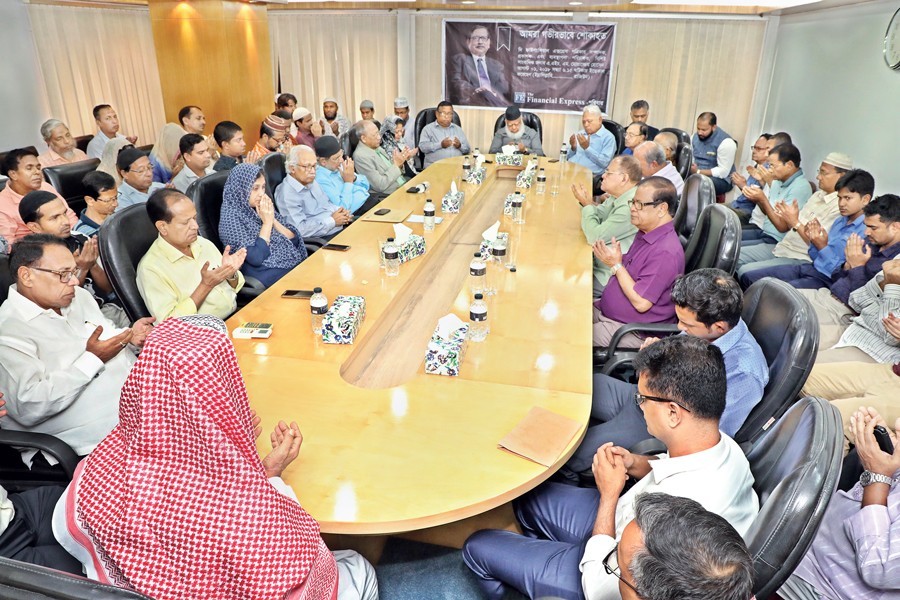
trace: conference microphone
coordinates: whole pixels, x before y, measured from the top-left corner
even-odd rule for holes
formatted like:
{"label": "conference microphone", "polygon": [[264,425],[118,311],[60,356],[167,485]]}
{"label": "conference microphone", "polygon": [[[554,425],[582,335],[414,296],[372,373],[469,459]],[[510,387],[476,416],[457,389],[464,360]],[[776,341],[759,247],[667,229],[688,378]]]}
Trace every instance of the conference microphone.
{"label": "conference microphone", "polygon": [[422,183],[407,189],[407,193],[414,193],[418,194],[425,193],[430,187],[430,183],[426,181]]}

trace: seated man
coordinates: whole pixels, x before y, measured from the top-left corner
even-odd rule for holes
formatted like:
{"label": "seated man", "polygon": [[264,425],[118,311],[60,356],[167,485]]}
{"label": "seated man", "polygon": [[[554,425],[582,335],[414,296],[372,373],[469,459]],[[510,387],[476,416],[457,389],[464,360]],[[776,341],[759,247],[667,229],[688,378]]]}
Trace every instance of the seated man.
{"label": "seated man", "polygon": [[236,310],[236,295],[245,282],[240,270],[247,252],[245,247],[232,254],[228,246],[222,254],[209,240],[199,237],[195,208],[191,200],[178,191],[166,188],[155,192],[146,203],[148,215],[160,234],[139,263],[137,270],[137,285],[150,313],[161,322],[170,317],[197,314],[209,314],[224,319]]}
{"label": "seated man", "polygon": [[[640,183],[631,202],[631,222],[637,227],[638,232],[628,252],[623,255],[620,244],[614,237],[610,245],[599,239],[594,245],[594,255],[609,268],[612,276],[594,310],[593,342],[595,346],[607,346],[615,332],[624,324],[633,322],[652,323],[676,322],[671,293],[676,278],[684,272],[685,261],[683,249],[672,224],[672,215],[677,204],[677,196],[672,182],[660,177],[650,177]],[[627,334],[620,341],[619,348],[639,348],[644,340],[633,334]]]}
{"label": "seated man", "polygon": [[339,113],[339,106],[336,98],[332,97],[327,97],[323,100],[322,107],[322,112],[324,120],[324,131],[325,135],[332,135],[339,138],[348,132],[351,126],[350,121],[343,115]]}
{"label": "seated man", "polygon": [[292,118],[296,132],[294,135],[294,143],[297,145],[306,145],[310,147],[314,147],[316,139],[324,135],[324,129],[320,121],[315,121],[310,111],[304,107],[297,107],[292,114]]}
{"label": "seated man", "polygon": [[[754,183],[747,183],[751,187],[760,187],[764,193],[768,194],[770,187],[775,180],[775,173],[768,161],[769,154],[777,147],[783,144],[793,144],[790,134],[782,131],[771,135],[765,143],[767,148],[765,162],[754,167],[748,166],[747,171]],[[766,221],[766,215],[759,205],[755,205],[746,224],[742,224],[742,240],[758,240],[762,238],[762,229]],[[746,198],[741,187],[741,197]]]}
{"label": "seated man", "polygon": [[183,136],[179,143],[179,148],[184,161],[185,165],[171,181],[172,186],[184,194],[193,182],[204,176],[214,172],[211,166],[212,161],[209,146],[205,138],[198,134],[190,133]]}
{"label": "seated man", "polygon": [[[778,230],[786,234],[774,247],[769,241],[749,240],[742,246],[740,254],[738,276],[753,270],[788,264],[799,264],[811,261],[808,252],[809,240],[804,237],[806,231],[805,224],[816,218],[824,229],[829,229],[839,215],[837,185],[838,180],[852,168],[852,160],[845,155],[833,152],[827,155],[820,165],[817,174],[818,189],[801,209],[798,202],[788,202],[780,201],[773,206],[774,212],[780,219],[778,223],[773,223]],[[751,176],[743,181],[752,182],[741,187],[758,187],[760,182]],[[744,180],[735,172],[733,179],[737,181]]]}
{"label": "seated man", "polygon": [[624,140],[625,148],[620,154],[633,156],[635,148],[642,143],[648,141],[649,129],[645,123],[639,122],[633,122],[625,127]]}
{"label": "seated man", "polygon": [[676,153],[679,141],[677,136],[671,132],[660,132],[655,137],[653,141],[657,143],[663,148],[665,155],[665,160],[673,164],[676,160]]}
{"label": "seated man", "polygon": [[677,193],[680,197],[682,193],[684,185],[684,181],[678,171],[670,161],[666,160],[663,147],[659,144],[653,141],[649,141],[639,144],[634,151],[634,156],[640,163],[643,178],[654,176],[662,177],[672,182],[675,187]]}
{"label": "seated man", "polygon": [[[733,438],[755,405],[761,400],[769,378],[768,364],[760,347],[741,318],[743,296],[737,282],[725,272],[717,269],[700,269],[682,276],[676,282],[672,292],[679,328],[684,334],[697,337],[717,346],[722,352],[726,368],[727,388],[725,409],[720,421],[720,431]],[[598,448],[607,441],[626,448],[650,437],[643,414],[633,402],[637,387],[604,374],[594,374],[591,417],[603,423],[589,428],[579,448],[566,464],[566,475],[587,471]],[[645,346],[655,342],[657,338],[647,338]]]}
{"label": "seated man", "polygon": [[266,117],[260,126],[259,135],[259,140],[251,151],[246,156],[245,162],[255,163],[265,156],[280,149],[288,137],[288,132],[290,124],[287,120],[273,114]]}
{"label": "seated man", "polygon": [[[463,545],[463,560],[474,571],[485,597],[499,600],[510,587],[530,597],[616,598],[619,580],[602,562],[612,553],[634,515],[635,498],[642,493],[662,492],[696,500],[706,509],[721,516],[742,535],[748,531],[759,507],[747,458],[737,444],[719,431],[719,419],[725,407],[726,385],[725,367],[720,348],[692,336],[674,336],[649,345],[638,353],[634,365],[637,372],[639,394],[634,397],[645,416],[650,433],[665,443],[668,453],[652,457],[634,455],[624,448],[605,443],[597,452],[592,465],[596,488],[579,488],[560,483],[547,483],[513,502],[514,511],[525,535],[493,530],[475,532]],[[621,494],[628,476],[639,480],[627,493]]]}
{"label": "seated man", "polygon": [[689,598],[693,600],[751,599],[754,575],[753,560],[743,539],[727,521],[717,514],[707,511],[695,500],[658,492],[641,494],[635,499],[634,518],[623,530],[620,542],[608,557],[596,564],[600,557],[594,554],[591,561],[582,564],[583,571],[605,569],[615,554],[614,564],[618,565],[619,595],[625,600],[660,598]]}
{"label": "seated man", "polygon": [[394,100],[394,107],[393,111],[395,115],[401,118],[404,126],[404,134],[403,138],[406,143],[407,147],[412,148],[416,147],[415,138],[414,123],[410,123],[410,108],[408,99],[405,97],[396,97]]}
{"label": "seated man", "polygon": [[711,112],[703,112],[698,117],[696,125],[697,129],[692,138],[692,146],[694,158],[691,173],[698,173],[711,177],[717,195],[726,194],[733,187],[730,177],[735,170],[734,164],[737,147],[736,141],[726,132],[717,126],[717,116]]}
{"label": "seated man", "polygon": [[469,153],[470,149],[469,143],[461,127],[455,124],[452,119],[454,111],[451,103],[447,101],[441,101],[435,111],[436,121],[429,124],[421,131],[418,148],[423,154],[425,168],[435,162],[444,158],[459,156]]}
{"label": "seated man", "polygon": [[352,214],[345,208],[333,204],[316,181],[316,171],[318,163],[314,149],[303,145],[293,147],[287,161],[287,176],[281,185],[275,190],[275,202],[278,209],[299,232],[303,238],[316,237],[330,238],[342,231],[343,227],[352,221]]}
{"label": "seated man", "polygon": [[583,129],[570,136],[567,157],[570,162],[586,167],[595,175],[595,189],[598,188],[598,178],[607,168],[616,152],[617,148],[614,136],[602,126],[603,120],[602,112],[599,107],[593,104],[588,104],[583,108],[582,123]]}
{"label": "seated man", "polygon": [[[747,167],[748,177],[744,177],[738,170],[732,173],[730,178],[733,185],[740,190],[745,187],[754,185],[759,186],[759,182],[750,174],[750,170],[760,167],[766,160],[768,156],[768,147],[766,143],[771,136],[769,133],[762,133],[751,148],[751,157],[753,165]],[[748,222],[750,214],[755,207],[754,203],[750,201],[742,194],[727,205],[737,213],[742,223]]]}
{"label": "seated man", "polygon": [[381,138],[378,129],[372,120],[358,122],[355,127],[359,142],[353,154],[353,160],[357,171],[368,180],[372,192],[379,194],[388,195],[394,192],[407,181],[401,170],[404,164],[417,152],[413,149],[395,150],[393,156],[389,156],[381,146]]}
{"label": "seated man", "polygon": [[101,171],[93,171],[83,176],[82,183],[86,192],[84,198],[87,205],[80,216],[73,231],[88,237],[95,237],[104,221],[115,212],[118,205],[118,192],[115,180],[111,175]]}
{"label": "seated man", "polygon": [[119,133],[120,125],[116,111],[108,104],[101,104],[96,106],[91,110],[98,128],[96,135],[92,138],[87,147],[87,157],[101,159],[107,142],[114,138],[125,138],[129,143],[133,145],[137,143],[137,136],[124,136]]}
{"label": "seated man", "polygon": [[[43,179],[37,153],[32,150],[28,149],[15,149],[7,153],[0,166],[0,175],[4,175],[9,178],[5,186],[0,192],[0,235],[6,240],[8,248],[12,246],[20,239],[31,232],[20,218],[18,207],[24,196],[32,191],[39,190],[49,192],[62,199],[54,188]],[[72,209],[68,209],[66,214],[70,224],[74,226],[77,221],[77,217]]]}
{"label": "seated man", "polygon": [[76,147],[76,143],[67,126],[57,119],[49,119],[42,124],[40,130],[42,138],[48,146],[48,151],[38,157],[42,168],[72,163],[90,159],[86,153]]}
{"label": "seated man", "polygon": [[[856,486],[848,492],[838,491],[833,495],[812,544],[795,571],[778,591],[778,596],[786,600],[806,600],[812,598],[886,599],[896,597],[900,584],[900,572],[897,568],[898,546],[896,542],[900,523],[900,488],[897,484],[900,473],[900,421],[889,424],[873,409],[860,409],[850,418],[860,461],[865,470]],[[877,424],[889,430],[895,449],[893,455],[883,452],[875,440],[873,430]]]}
{"label": "seated man", "polygon": [[372,121],[379,130],[382,123],[375,119],[375,109],[374,104],[371,100],[365,99],[360,103],[359,108],[361,116],[361,120],[366,121]]}
{"label": "seated man", "polygon": [[178,114],[178,121],[186,133],[202,135],[204,132],[206,124],[206,119],[202,109],[198,106],[193,105],[189,105],[181,108]]}
{"label": "seated man", "polygon": [[659,129],[649,125],[647,122],[649,115],[649,103],[645,100],[641,99],[633,102],[630,108],[630,121],[633,123],[643,123],[648,128],[647,141],[653,141],[659,132]]}
{"label": "seated man", "polygon": [[243,155],[246,149],[246,144],[243,132],[240,126],[231,121],[222,121],[215,126],[213,134],[216,143],[221,151],[218,159],[213,166],[213,171],[217,171],[229,170],[238,164],[243,163]]}
{"label": "seated man", "polygon": [[[0,420],[3,429],[45,433],[59,437],[81,456],[89,454],[118,421],[118,401],[120,390],[135,360],[131,346],[140,348],[151,329],[152,319],[140,319],[132,328],[121,330],[105,317],[90,294],[78,286],[80,273],[73,255],[59,237],[43,234],[32,234],[24,238],[11,249],[10,268],[16,283],[10,287],[8,299],[0,307],[0,387],[6,395],[8,415]],[[37,450],[23,450],[23,460],[30,465]],[[56,462],[51,456],[38,459]]]}
{"label": "seated man", "polygon": [[[581,225],[587,242],[593,246],[599,239],[610,244],[614,238],[625,253],[631,246],[637,231],[631,219],[630,203],[633,199],[641,176],[640,165],[634,157],[616,157],[610,164],[610,168],[601,175],[602,190],[609,195],[600,205],[594,204],[593,198],[582,185],[572,185],[572,191],[582,208]],[[594,256],[593,265],[593,294],[596,299],[600,297],[611,276],[610,268]]]}
{"label": "seated man", "polygon": [[352,158],[344,158],[343,152],[337,139],[332,136],[324,136],[316,140],[315,150],[317,158],[316,181],[321,189],[328,197],[331,203],[346,209],[352,213],[357,213],[366,203],[369,197],[369,182],[365,176],[356,174]]}
{"label": "seated man", "polygon": [[[800,289],[817,289],[829,286],[836,271],[842,269],[847,241],[852,234],[861,237],[865,230],[863,211],[871,199],[870,189],[874,187],[874,182],[867,172],[859,170],[853,170],[844,175],[837,183],[839,212],[841,216],[837,218],[827,232],[815,218],[805,225],[804,238],[809,240],[808,253],[813,263],[788,264],[744,272],[740,277],[741,283],[745,288],[764,277],[771,276],[788,282],[794,287]],[[872,183],[871,188],[867,184]]]}
{"label": "seated man", "polygon": [[116,162],[117,171],[122,179],[122,183],[118,188],[118,210],[132,205],[146,203],[151,195],[157,190],[165,187],[163,183],[153,181],[153,166],[148,155],[144,152],[136,148],[124,148],[119,152]]}
{"label": "seated man", "polygon": [[544,152],[538,132],[523,123],[521,112],[518,106],[512,105],[505,110],[505,125],[495,132],[489,149],[489,153],[500,153],[504,145],[515,145],[517,153],[528,154],[533,154],[537,156],[544,156]]}

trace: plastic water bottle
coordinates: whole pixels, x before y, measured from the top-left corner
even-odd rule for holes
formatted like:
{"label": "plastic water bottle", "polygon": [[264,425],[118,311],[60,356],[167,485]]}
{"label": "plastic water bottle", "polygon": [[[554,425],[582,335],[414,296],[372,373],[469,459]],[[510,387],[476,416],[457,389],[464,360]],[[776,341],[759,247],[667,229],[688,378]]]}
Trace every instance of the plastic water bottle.
{"label": "plastic water bottle", "polygon": [[537,174],[536,179],[536,193],[539,195],[543,195],[546,190],[546,183],[547,177],[544,168],[540,168]]}
{"label": "plastic water bottle", "polygon": [[476,252],[473,259],[470,264],[470,289],[472,294],[482,294],[486,292],[485,290],[487,266],[480,252]]}
{"label": "plastic water bottle", "polygon": [[321,335],[322,331],[324,317],[328,310],[328,302],[327,298],[322,292],[322,287],[315,287],[313,291],[314,292],[310,299],[310,308],[313,333],[318,336]]}
{"label": "plastic water bottle", "polygon": [[498,293],[502,288],[505,272],[507,268],[507,241],[502,238],[498,238],[491,246],[490,252],[491,256],[490,261],[491,266],[489,276],[489,293]]}
{"label": "plastic water bottle", "polygon": [[481,150],[477,147],[475,147],[473,152],[473,156],[477,157],[478,156],[481,154],[480,151]]}
{"label": "plastic water bottle", "polygon": [[383,248],[383,253],[385,265],[385,274],[388,276],[395,276],[399,275],[400,268],[399,249],[395,243],[393,237],[388,238]]}
{"label": "plastic water bottle", "polygon": [[463,166],[463,178],[465,179],[469,174],[471,170],[472,165],[471,164],[470,158],[467,154],[464,159]]}
{"label": "plastic water bottle", "polygon": [[563,143],[560,151],[559,162],[562,166],[567,162],[568,146],[566,143]]}
{"label": "plastic water bottle", "polygon": [[435,227],[435,205],[430,198],[426,200],[424,207],[424,219],[423,226],[425,231],[433,231]]}
{"label": "plastic water bottle", "polygon": [[470,324],[468,332],[470,341],[479,342],[484,341],[489,332],[488,319],[488,308],[483,299],[483,294],[478,293],[474,295],[474,299],[470,306]]}
{"label": "plastic water bottle", "polygon": [[514,223],[519,224],[525,224],[524,205],[524,201],[525,197],[522,193],[516,192],[513,197],[511,204],[512,213],[511,216]]}

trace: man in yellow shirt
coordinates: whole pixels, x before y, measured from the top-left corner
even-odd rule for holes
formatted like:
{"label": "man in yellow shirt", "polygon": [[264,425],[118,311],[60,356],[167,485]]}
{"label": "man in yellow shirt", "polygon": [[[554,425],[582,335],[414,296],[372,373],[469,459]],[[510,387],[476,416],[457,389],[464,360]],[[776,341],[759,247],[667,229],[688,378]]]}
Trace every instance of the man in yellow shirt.
{"label": "man in yellow shirt", "polygon": [[244,279],[239,270],[246,258],[246,248],[231,253],[228,246],[221,254],[213,243],[199,236],[195,208],[190,199],[176,190],[166,188],[155,191],[147,202],[147,212],[160,234],[139,263],[137,271],[138,288],[151,314],[160,322],[167,318],[202,313],[225,319],[236,309],[236,294],[244,284]]}

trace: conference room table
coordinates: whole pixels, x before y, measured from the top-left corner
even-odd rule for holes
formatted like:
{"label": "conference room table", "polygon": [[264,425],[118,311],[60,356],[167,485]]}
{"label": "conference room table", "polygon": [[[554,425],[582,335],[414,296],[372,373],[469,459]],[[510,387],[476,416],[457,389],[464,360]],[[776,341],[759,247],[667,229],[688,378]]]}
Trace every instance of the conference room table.
{"label": "conference room table", "polygon": [[[580,209],[570,188],[580,182],[590,191],[591,173],[581,166],[540,161],[549,176],[545,194],[528,189],[525,203],[526,225],[515,225],[503,212],[504,197],[515,189],[515,172],[489,163],[483,184],[458,184],[467,196],[459,214],[441,213],[441,198],[462,172],[461,157],[436,162],[407,185],[428,181],[431,187],[425,194],[407,194],[405,185],[376,207],[422,215],[425,198],[432,198],[443,221],[430,232],[420,223],[403,222],[426,240],[427,253],[401,265],[399,276],[388,277],[381,267],[378,240],[392,236],[393,224],[359,219],[331,241],[352,247],[345,252],[320,249],[226,322],[231,332],[243,322],[268,322],[274,325],[270,339],[233,340],[253,410],[261,417],[264,432],[257,444],[262,456],[272,449],[267,435],[279,420],[297,421],[304,437],[300,454],[282,476],[326,534],[393,534],[442,525],[483,513],[520,496],[550,477],[570,456],[582,438],[589,416],[592,384],[591,343],[592,256],[580,228]],[[516,244],[517,270],[495,278],[499,293],[488,298],[490,333],[484,342],[469,341],[457,377],[424,373],[425,352],[439,318],[452,312],[467,323],[470,295],[468,267],[487,227],[498,220]],[[536,406],[577,421],[580,427],[553,465],[546,467],[497,447],[499,443]],[[326,344],[312,332],[309,301],[280,297],[288,289],[311,290],[318,285],[332,302],[337,295],[364,296],[366,316],[353,345]],[[558,196],[549,192],[555,179],[559,185]]]}

